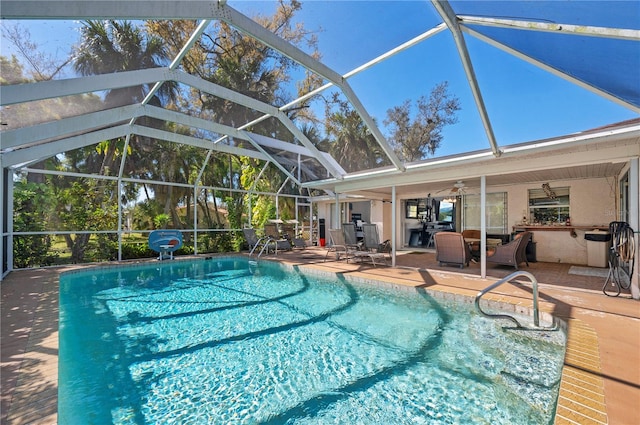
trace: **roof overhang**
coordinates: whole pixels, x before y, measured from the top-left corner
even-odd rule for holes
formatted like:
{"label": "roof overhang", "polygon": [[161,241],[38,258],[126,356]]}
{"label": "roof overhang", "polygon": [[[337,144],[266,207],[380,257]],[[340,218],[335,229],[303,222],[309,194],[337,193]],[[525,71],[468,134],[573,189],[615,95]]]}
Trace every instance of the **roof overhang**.
{"label": "roof overhang", "polygon": [[479,187],[479,178],[484,175],[487,179],[487,184],[498,185],[532,182],[543,180],[563,180],[580,178],[616,176],[621,168],[612,164],[626,164],[630,159],[640,157],[640,119],[614,126],[561,137],[508,146],[504,147],[503,156],[495,157],[491,150],[487,150],[429,160],[407,165],[406,172],[400,173],[392,169],[347,176],[342,181],[328,180],[304,185],[310,188],[329,190],[343,194],[376,196],[382,199],[390,199],[392,187],[396,187],[397,195],[433,192],[451,187],[457,180],[464,180],[470,188]]}

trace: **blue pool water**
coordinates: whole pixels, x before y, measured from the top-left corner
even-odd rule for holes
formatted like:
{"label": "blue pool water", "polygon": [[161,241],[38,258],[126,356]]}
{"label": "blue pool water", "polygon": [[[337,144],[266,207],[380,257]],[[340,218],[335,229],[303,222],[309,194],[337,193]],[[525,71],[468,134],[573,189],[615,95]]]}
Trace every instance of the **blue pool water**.
{"label": "blue pool water", "polygon": [[564,333],[559,331],[525,331],[503,330],[504,323],[475,315],[468,306],[434,300],[426,291],[410,292],[313,277],[271,262],[250,265],[245,258],[156,263],[148,266],[90,271],[63,275],[60,286],[59,424],[497,424],[552,424],[564,353]]}

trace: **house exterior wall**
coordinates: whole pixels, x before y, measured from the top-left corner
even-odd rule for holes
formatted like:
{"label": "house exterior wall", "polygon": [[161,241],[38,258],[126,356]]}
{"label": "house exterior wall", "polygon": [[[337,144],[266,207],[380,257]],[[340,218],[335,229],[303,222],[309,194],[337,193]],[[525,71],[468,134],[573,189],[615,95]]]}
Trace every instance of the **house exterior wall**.
{"label": "house exterior wall", "polygon": [[[595,179],[582,179],[559,181],[549,181],[550,187],[570,187],[570,213],[572,226],[608,226],[609,222],[616,220],[617,180],[612,178],[599,178]],[[581,265],[588,265],[587,242],[584,238],[587,229],[576,229],[574,233],[559,227],[564,230],[533,230],[533,240],[536,244],[536,260],[544,262],[557,262]],[[486,187],[488,193],[507,192],[508,221],[507,228],[509,233],[514,232],[514,226],[522,223],[523,217],[529,215],[528,189],[540,189],[542,182],[528,184]],[[376,200],[370,200],[370,222],[378,225],[381,240],[392,239],[391,204]],[[398,221],[396,246],[400,248],[407,243],[407,229],[420,226],[418,220],[404,219],[403,198],[397,201],[397,217]],[[327,230],[329,227],[329,218],[335,203],[326,202],[319,205],[319,217],[327,219]],[[412,199],[421,195],[407,195],[405,199]]]}
{"label": "house exterior wall", "polygon": [[385,204],[379,200],[371,200],[370,203],[371,206],[370,211],[370,222],[377,225],[379,237],[381,242],[391,237],[391,210],[384,208]]}
{"label": "house exterior wall", "polygon": [[[617,180],[610,178],[601,178],[597,179],[588,179],[561,181],[549,181],[550,187],[570,187],[570,209],[571,225],[576,226],[608,226],[609,222],[616,220],[616,194]],[[587,242],[584,238],[585,234],[589,229],[576,229],[574,234],[568,230],[563,231],[559,230],[552,231],[542,230],[533,230],[533,240],[536,244],[536,261],[567,263],[581,265],[587,265]],[[528,189],[539,189],[542,183],[518,185],[502,187],[491,187],[486,190],[493,192],[506,191],[508,200],[508,228],[512,231],[514,226],[522,223],[523,216],[528,216]]]}

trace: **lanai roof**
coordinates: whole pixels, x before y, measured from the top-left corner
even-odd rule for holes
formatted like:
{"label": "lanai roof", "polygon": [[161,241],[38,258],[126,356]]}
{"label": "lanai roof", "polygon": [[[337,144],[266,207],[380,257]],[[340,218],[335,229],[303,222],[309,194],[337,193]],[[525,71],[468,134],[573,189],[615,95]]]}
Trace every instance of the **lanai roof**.
{"label": "lanai roof", "polygon": [[[234,153],[270,161],[293,181],[307,187],[343,191],[367,190],[374,195],[379,187],[386,194],[391,183],[409,187],[418,171],[433,170],[431,181],[442,181],[445,186],[458,179],[477,176],[479,172],[468,169],[476,164],[486,169],[493,159],[508,156],[524,159],[544,155],[545,150],[562,146],[573,149],[595,138],[604,148],[610,142],[638,143],[640,123],[632,120],[617,124],[614,129],[588,131],[581,134],[533,141],[524,133],[518,143],[495,136],[496,119],[487,106],[485,88],[477,70],[479,58],[473,53],[479,44],[487,44],[577,85],[623,107],[634,115],[640,113],[640,3],[633,1],[515,1],[505,2],[447,1],[384,3],[387,8],[406,7],[405,13],[429,10],[421,27],[403,28],[400,21],[383,24],[384,20],[399,18],[381,16],[381,22],[358,23],[357,7],[369,7],[369,1],[351,4],[354,14],[345,18],[354,25],[344,29],[346,39],[358,25],[380,26],[377,39],[367,41],[379,44],[379,57],[362,59],[357,51],[342,51],[321,60],[283,40],[248,17],[241,10],[250,9],[247,3],[230,1],[169,1],[3,0],[0,14],[3,19],[196,19],[201,25],[168,67],[0,87],[0,103],[3,108],[23,107],[42,100],[87,93],[98,93],[117,88],[173,81],[182,87],[194,88],[260,113],[261,118],[234,128],[201,116],[150,105],[148,96],[138,104],[124,104],[104,110],[98,106],[94,111],[70,112],[57,121],[41,122],[27,113],[14,115],[15,120],[2,127],[2,167],[19,168],[68,150],[97,143],[103,140],[135,134],[198,147],[215,152]],[[379,126],[382,117],[373,118],[363,99],[370,96],[363,76],[372,68],[389,65],[395,55],[416,53],[416,61],[425,60],[421,47],[445,35],[454,53],[459,71],[464,74],[481,131],[468,137],[485,142],[485,149],[461,147],[456,153],[410,164],[402,163],[394,153]],[[299,64],[301,76],[306,70],[321,77],[325,85],[320,89],[282,104],[268,104],[189,74],[181,66],[182,58],[205,31],[217,21],[225,22],[246,35],[256,39]],[[285,113],[313,94],[324,94],[337,90],[360,115],[391,164],[374,170],[361,169],[318,150]],[[612,154],[612,158],[601,157],[609,166],[594,165],[595,160],[583,156],[574,164],[545,165],[547,180],[557,172],[557,177],[615,175],[623,158]],[[278,140],[250,131],[271,120],[277,120],[291,132],[289,140]],[[194,130],[194,134],[186,135],[144,126],[141,116],[179,124]],[[518,163],[502,171],[514,178]],[[437,171],[443,168],[452,169],[457,173]],[[247,142],[239,147],[235,140]]]}

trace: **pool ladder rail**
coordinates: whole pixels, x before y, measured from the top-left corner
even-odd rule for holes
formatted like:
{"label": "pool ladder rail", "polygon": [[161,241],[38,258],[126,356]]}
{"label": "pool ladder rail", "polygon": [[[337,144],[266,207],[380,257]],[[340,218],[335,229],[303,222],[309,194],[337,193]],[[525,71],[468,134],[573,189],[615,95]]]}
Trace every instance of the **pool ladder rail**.
{"label": "pool ladder rail", "polygon": [[269,247],[272,243],[275,248],[275,253],[277,256],[278,249],[278,245],[276,239],[271,236],[262,236],[250,251],[249,256],[252,256],[257,247],[261,247],[261,249],[257,256],[259,258],[263,254],[266,249],[268,254]]}
{"label": "pool ladder rail", "polygon": [[481,314],[487,317],[498,319],[505,319],[510,320],[516,324],[519,329],[533,329],[522,325],[515,317],[507,314],[494,314],[483,311],[480,305],[480,299],[487,293],[501,285],[521,276],[526,277],[532,282],[533,288],[533,319],[535,328],[540,330],[549,328],[540,327],[538,300],[538,281],[532,274],[526,271],[517,271],[511,274],[480,291],[475,298],[475,309]]}

